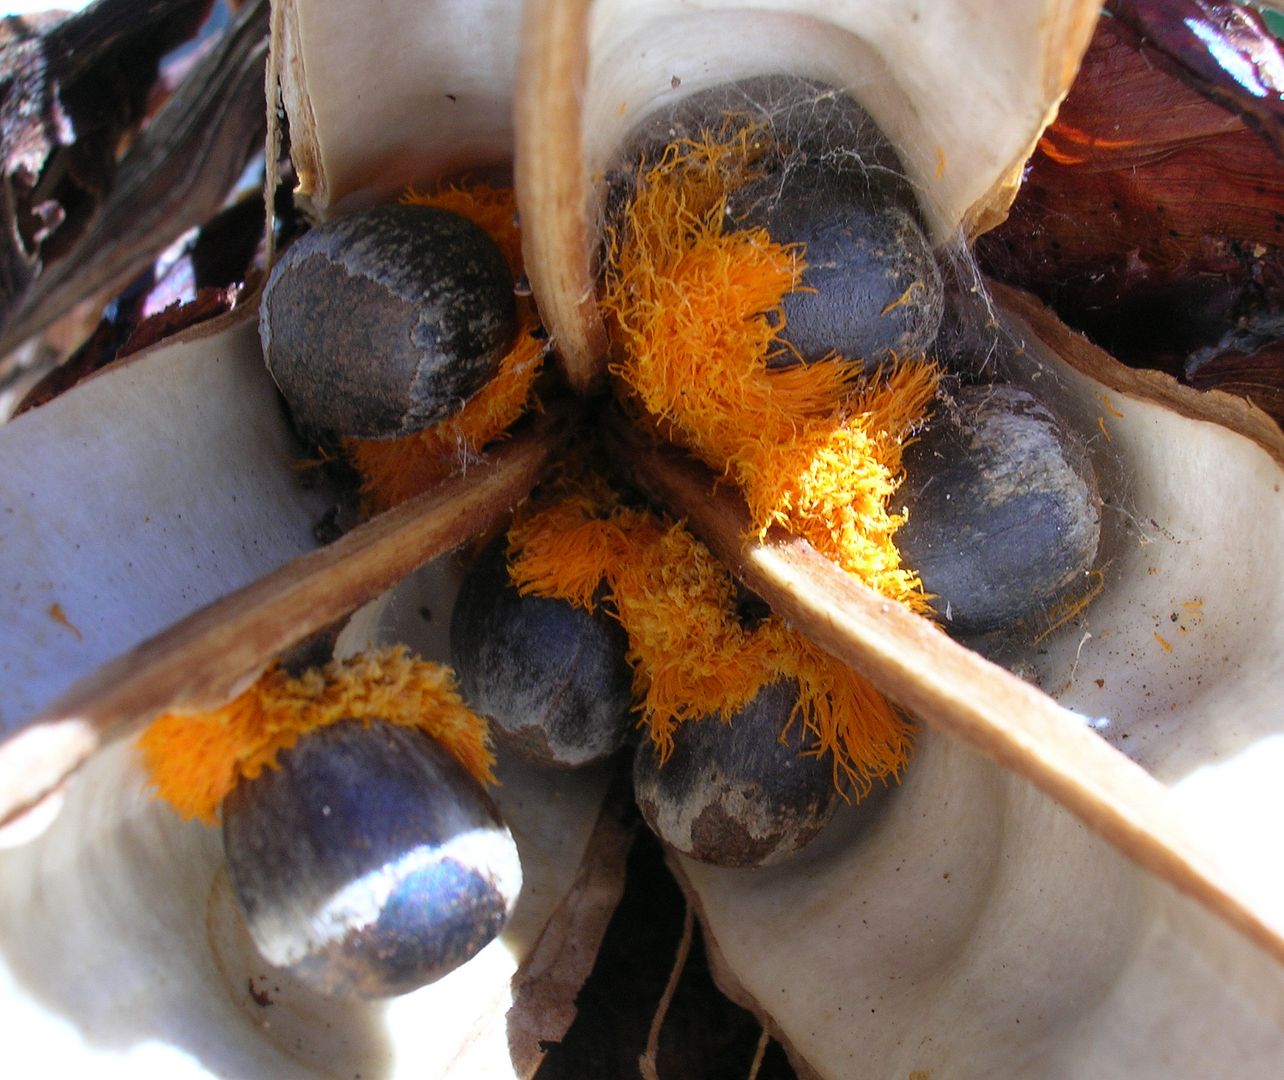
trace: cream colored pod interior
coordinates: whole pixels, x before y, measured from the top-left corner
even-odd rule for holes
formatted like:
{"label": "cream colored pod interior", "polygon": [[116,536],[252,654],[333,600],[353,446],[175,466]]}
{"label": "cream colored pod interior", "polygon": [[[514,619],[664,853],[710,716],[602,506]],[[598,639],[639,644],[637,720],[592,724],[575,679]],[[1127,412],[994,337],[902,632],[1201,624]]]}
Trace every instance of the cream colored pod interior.
{"label": "cream colored pod interior", "polygon": [[[101,1077],[530,1076],[541,1058],[540,1041],[561,1038],[622,885],[626,841],[606,801],[607,773],[554,774],[501,761],[496,799],[519,847],[524,883],[517,909],[505,932],[463,967],[417,992],[376,1004],[322,998],[257,958],[231,894],[217,830],[183,821],[147,793],[132,742],[146,718],[167,707],[217,705],[242,688],[290,641],[329,622],[318,614],[339,595],[362,601],[405,577],[348,625],[341,648],[395,640],[443,661],[457,570],[446,557],[413,574],[428,552],[460,543],[523,495],[537,467],[519,449],[516,484],[478,465],[445,507],[390,515],[320,551],[312,533],[332,499],[302,485],[295,464],[301,456],[261,357],[254,302],[228,316],[131,358],[0,430],[5,676],[0,687],[0,789],[7,817],[88,756],[84,769],[0,832],[0,1019],[6,1075],[79,1075]],[[406,184],[424,185],[464,170],[508,171],[513,157],[512,104],[520,13],[518,3],[300,3],[278,5],[283,90],[307,198],[322,217],[397,197]]]}
{"label": "cream colored pod interior", "polygon": [[[1105,499],[1102,594],[1082,616],[1004,659],[1045,692],[1022,691],[1006,673],[963,660],[935,634],[902,628],[902,619],[852,616],[787,587],[807,588],[787,554],[741,545],[737,570],[827,645],[854,646],[842,653],[927,722],[905,782],[871,818],[847,810],[795,861],[764,870],[721,870],[672,854],[670,861],[700,914],[719,983],[782,1040],[801,1074],[828,1077],[1137,1077],[1274,1075],[1284,1068],[1283,865],[1273,836],[1284,805],[1275,777],[1284,751],[1284,606],[1278,542],[1284,522],[1284,440],[1263,414],[1221,395],[1197,396],[1162,376],[1129,371],[1091,347],[1030,299],[996,288],[991,301],[1002,377],[1033,387],[1088,439]],[[894,142],[937,243],[946,249],[1001,220],[1033,143],[1064,93],[1098,12],[1094,4],[606,3],[538,6],[557,25],[524,60],[533,92],[519,99],[519,117],[558,114],[552,129],[519,125],[519,181],[536,295],[574,383],[594,380],[605,329],[593,302],[607,171],[634,168],[627,139],[639,123],[703,89],[766,74],[795,74],[848,92]],[[1169,884],[1193,852],[1257,930],[1252,940]],[[1002,740],[967,726],[994,701],[1014,711]],[[1074,775],[1047,772],[1053,743],[1092,762]],[[694,529],[712,520],[687,502]],[[1160,783],[1122,766],[1126,754]]]}
{"label": "cream colored pod interior", "polygon": [[[1084,616],[1014,661],[1065,709],[982,664],[967,666],[932,634],[887,660],[908,676],[883,688],[925,714],[919,753],[903,784],[868,823],[844,813],[799,860],[771,870],[726,872],[672,860],[701,917],[719,980],[785,1043],[800,1073],[824,1076],[1266,1076],[1284,1068],[1284,969],[1271,929],[1284,925],[1278,844],[1282,660],[1281,438],[1250,409],[1119,368],[1022,297],[996,292],[994,312],[1020,344],[1007,375],[1039,385],[1092,441],[1103,483],[1112,485],[1103,593]],[[606,342],[594,298],[603,177],[635,123],[683,95],[754,74],[792,72],[850,91],[895,142],[938,242],[975,234],[1003,214],[1032,145],[1069,83],[1098,11],[1091,3],[739,4],[533,2],[348,4],[297,0],[275,6],[283,90],[303,195],[322,218],[395,197],[404,184],[515,163],[531,283],[573,385],[594,379]],[[57,795],[8,827],[0,857],[0,983],[6,1063],[92,1076],[530,1075],[541,1038],[559,1037],[619,886],[619,838],[602,811],[604,780],[505,771],[499,797],[522,854],[526,890],[510,932],[442,982],[384,1005],[334,1005],[263,968],[249,949],[230,901],[215,831],[182,823],[147,796],[127,740],[106,744]],[[40,793],[40,779],[139,725],[155,698],[157,656],[190,673],[167,684],[186,702],[225,698],[269,659],[264,581],[321,601],[374,546],[315,552],[311,529],[327,501],[297,484],[291,440],[260,358],[251,310],[149,350],[0,430],[6,678],[0,686],[0,791],[11,808]],[[1109,845],[1079,819],[1126,817],[1131,772],[1067,768],[1057,798],[996,762],[1055,757],[1063,744],[970,748],[937,725],[976,701],[997,701],[1100,733],[1166,785],[1164,843]],[[414,575],[348,631],[348,646],[393,635],[441,655],[414,612],[449,608],[452,571],[440,563]],[[1259,932],[1252,938],[1164,882],[1168,843],[1219,851],[1218,879]],[[374,529],[396,548],[406,516]]]}

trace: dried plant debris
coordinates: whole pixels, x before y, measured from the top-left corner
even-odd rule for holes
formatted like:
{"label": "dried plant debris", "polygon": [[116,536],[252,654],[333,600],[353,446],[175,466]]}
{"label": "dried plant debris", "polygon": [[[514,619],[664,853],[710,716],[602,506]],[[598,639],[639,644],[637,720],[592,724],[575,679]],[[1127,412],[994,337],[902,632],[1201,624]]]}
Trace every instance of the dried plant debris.
{"label": "dried plant debris", "polygon": [[[95,371],[179,332],[234,309],[257,282],[261,268],[257,265],[264,225],[263,205],[256,197],[235,202],[163,254],[108,304],[91,336],[29,390],[14,409],[14,416],[49,402]],[[288,204],[280,209],[288,214]]]}
{"label": "dried plant debris", "polygon": [[18,16],[4,20],[0,65],[5,83],[1,124],[6,192],[4,242],[0,255],[0,325],[7,322],[42,269],[70,251],[103,203],[116,175],[118,148],[144,118],[162,57],[197,32],[211,8],[211,0],[151,0],[142,4],[118,0],[104,0],[78,14],[29,22]]}
{"label": "dried plant debris", "polygon": [[1277,154],[1284,154],[1284,52],[1258,9],[1243,3],[1214,3],[1204,0],[1109,0],[1105,9],[1146,56],[1208,98],[1240,116],[1275,147]]}
{"label": "dried plant debris", "polygon": [[154,0],[143,4],[108,0],[65,18],[45,16],[31,23],[19,16],[5,19],[0,34],[0,65],[4,86],[1,122],[6,203],[5,239],[0,260],[0,312],[6,317],[42,266],[67,250],[101,203],[115,172],[117,146],[145,115],[150,92],[164,54],[193,35],[210,9],[210,0]]}
{"label": "dried plant debris", "polygon": [[[1280,179],[1279,92],[1268,88],[1284,69],[1279,43],[1262,29],[1258,16],[1242,5],[1172,4],[1116,4],[1115,17],[1100,21],[1076,83],[1040,142],[1008,221],[978,242],[977,254],[987,273],[1038,293],[1065,319],[1127,364],[1164,370],[1202,389],[1221,388],[1244,395],[1284,423],[1284,368],[1278,360],[1284,286],[1284,185]],[[1261,80],[1261,95],[1238,80]],[[1190,64],[1203,73],[1192,83]]]}

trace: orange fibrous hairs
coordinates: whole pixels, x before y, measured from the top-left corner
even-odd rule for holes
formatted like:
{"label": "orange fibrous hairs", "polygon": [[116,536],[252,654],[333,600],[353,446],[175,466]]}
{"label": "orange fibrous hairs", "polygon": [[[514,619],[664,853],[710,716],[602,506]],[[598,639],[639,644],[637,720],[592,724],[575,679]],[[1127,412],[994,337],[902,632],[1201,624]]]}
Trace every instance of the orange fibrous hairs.
{"label": "orange fibrous hairs", "polygon": [[[802,245],[777,243],[762,229],[726,229],[728,196],[753,176],[768,148],[758,126],[730,121],[720,133],[671,144],[653,164],[643,165],[617,231],[611,233],[602,304],[612,330],[613,372],[663,431],[737,485],[744,495],[755,536],[782,525],[880,593],[922,612],[928,603],[917,575],[903,566],[893,538],[904,519],[891,506],[902,476],[901,447],[925,418],[939,381],[939,369],[924,357],[901,357],[869,379],[852,375],[859,367],[834,354],[814,364],[772,369],[768,361],[787,351],[783,297],[801,287],[806,254]],[[511,573],[519,589],[592,608],[601,582],[607,583],[607,605],[627,631],[638,709],[662,760],[671,755],[677,725],[706,716],[728,718],[775,678],[796,679],[800,694],[790,722],[805,725],[813,754],[832,754],[837,782],[863,794],[874,779],[898,776],[911,750],[912,728],[869,683],[771,616],[749,629],[737,619],[735,587],[726,569],[686,530],[604,496],[598,484],[521,519],[510,534]]]}
{"label": "orange fibrous hairs", "polygon": [[707,717],[727,720],[770,682],[787,677],[797,680],[800,694],[789,723],[802,723],[810,737],[810,753],[832,756],[837,787],[864,794],[874,780],[898,776],[912,747],[912,728],[865,680],[771,616],[747,629],[736,616],[736,588],[728,571],[683,526],[666,522],[644,510],[623,506],[600,485],[582,487],[539,511],[522,515],[509,533],[510,572],[520,592],[561,598],[588,610],[595,608],[600,583],[607,583],[607,608],[627,631],[639,716],[663,762],[672,753],[677,725]]}
{"label": "orange fibrous hairs", "polygon": [[183,816],[213,824],[223,800],[242,778],[252,779],[276,765],[279,754],[293,747],[307,732],[348,719],[390,723],[422,730],[442,744],[479,782],[493,783],[494,758],[490,749],[486,722],[466,707],[456,691],[452,672],[442,665],[415,658],[402,646],[357,655],[293,677],[278,667],[271,668],[242,693],[222,707],[205,713],[168,713],[155,720],[138,740],[144,763],[157,794]]}
{"label": "orange fibrous hairs", "polygon": [[726,230],[727,197],[753,174],[760,139],[753,125],[730,133],[671,145],[656,164],[642,168],[620,230],[613,236],[602,304],[611,321],[617,356],[612,368],[646,409],[682,444],[739,485],[760,538],[773,525],[784,526],[879,592],[922,612],[928,608],[918,576],[902,565],[893,537],[904,519],[891,508],[901,477],[901,453],[904,442],[924,419],[939,382],[939,369],[925,358],[902,358],[871,379],[856,380],[852,365],[836,355],[812,364],[772,370],[767,361],[787,350],[783,296],[801,286],[806,254],[800,246],[774,242],[763,229]]}

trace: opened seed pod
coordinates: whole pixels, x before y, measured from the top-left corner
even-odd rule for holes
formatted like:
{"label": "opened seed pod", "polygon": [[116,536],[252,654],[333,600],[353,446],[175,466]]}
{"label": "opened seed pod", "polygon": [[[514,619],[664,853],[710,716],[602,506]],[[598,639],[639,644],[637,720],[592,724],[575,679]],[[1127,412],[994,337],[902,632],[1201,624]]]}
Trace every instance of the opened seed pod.
{"label": "opened seed pod", "polygon": [[[500,761],[497,803],[516,840],[523,886],[506,929],[468,961],[421,990],[382,1003],[329,998],[259,952],[238,906],[215,826],[183,821],[149,791],[134,743],[140,725],[160,712],[207,712],[236,699],[283,651],[402,582],[382,614],[344,632],[341,651],[401,640],[442,661],[455,576],[439,561],[418,581],[403,581],[422,564],[468,541],[523,497],[547,462],[558,424],[554,411],[488,456],[450,431],[445,466],[386,496],[390,504],[445,478],[444,489],[401,511],[359,525],[329,547],[317,547],[316,530],[341,494],[297,469],[310,451],[293,437],[259,347],[255,303],[227,318],[145,352],[4,428],[5,502],[22,519],[6,537],[6,585],[18,600],[3,633],[22,675],[6,682],[2,794],[5,818],[29,809],[88,757],[88,767],[6,836],[13,842],[40,835],[1,854],[0,935],[9,1060],[55,1071],[181,1075],[529,1075],[572,1019],[574,1000],[621,885],[626,844],[616,809],[604,808],[608,776],[593,769],[559,781],[557,807],[547,804],[542,771]],[[500,186],[512,161],[511,101],[518,43],[516,5],[488,11],[489,59],[472,56],[473,13],[405,3],[372,15],[340,4],[280,4],[277,47],[296,160],[322,219],[397,201],[411,184],[421,191],[468,170]],[[351,92],[379,84],[397,94]]]}
{"label": "opened seed pod", "polygon": [[[1030,386],[1088,440],[1104,500],[1100,595],[1003,656],[1034,683],[1006,674],[780,535],[753,543],[735,495],[645,444],[627,450],[642,482],[796,628],[866,674],[924,724],[906,781],[859,833],[844,808],[797,861],[755,871],[717,870],[675,858],[723,987],[755,1011],[806,1075],[1269,1075],[1279,1070],[1284,1003],[1271,823],[1279,817],[1273,688],[1279,684],[1281,442],[1252,410],[1122,370],[1018,294],[992,292],[1004,380]],[[10,623],[0,787],[8,810],[31,804],[93,753],[44,835],[0,855],[0,933],[9,1053],[52,1070],[209,1075],[376,1073],[530,1075],[541,1039],[560,1037],[612,895],[600,785],[561,785],[555,801],[539,773],[502,775],[505,817],[549,858],[523,856],[529,905],[511,933],[431,989],[377,1009],[332,1011],[261,965],[230,905],[215,833],[169,816],[147,798],[129,746],[108,739],[158,710],[225,702],[294,639],[333,620],[516,502],[547,461],[547,444],[519,435],[457,482],[314,553],[310,528],[328,500],[296,485],[287,434],[249,320],[234,318],[137,357],[1,431]],[[793,75],[852,95],[894,146],[934,247],[977,233],[1003,213],[1039,131],[1067,87],[1097,11],[1094,5],[935,5],[929,13],[862,3],[818,5],[550,4],[488,8],[482,33],[473,5],[395,3],[374,9],[301,0],[278,5],[284,95],[303,193],[323,218],[397,198],[405,185],[511,160],[514,70],[520,68],[516,151],[524,245],[541,312],[576,386],[601,378],[609,339],[595,302],[606,184],[630,132],[678,97],[764,75]],[[405,616],[444,611],[439,580],[392,597]]]}
{"label": "opened seed pod", "polygon": [[[872,827],[853,837],[844,811],[798,860],[751,875],[671,857],[703,922],[720,985],[759,1016],[805,1075],[1057,1075],[1219,1073],[1227,1066],[1271,1072],[1281,1064],[1280,908],[1266,882],[1279,871],[1265,838],[1243,845],[1244,858],[1213,857],[1207,820],[1236,821],[1236,836],[1280,812],[1266,776],[1278,727],[1258,676],[1279,671],[1280,609],[1272,587],[1256,589],[1281,523],[1279,433],[1248,407],[1194,395],[1114,365],[1025,298],[994,289],[983,314],[992,329],[987,376],[1035,390],[1089,448],[1103,500],[1101,554],[1071,598],[1042,606],[1041,620],[997,655],[1033,681],[1017,680],[838,572],[805,544],[768,531],[709,473],[627,443],[636,481],[671,508],[791,624],[862,671],[923,722],[918,754]],[[531,263],[531,277],[572,379],[591,384],[608,341],[618,371],[634,342],[607,273],[606,315],[581,301],[602,289],[600,259],[626,230],[610,180],[648,160],[638,133],[662,128],[683,104],[716,85],[760,131],[808,106],[757,91],[754,81],[784,74],[829,88],[811,92],[817,116],[831,94],[850,94],[894,144],[939,257],[968,289],[977,281],[955,239],[974,235],[1001,215],[1044,112],[1056,104],[1055,51],[1035,43],[1081,39],[1092,13],[1010,8],[979,21],[938,9],[918,21],[858,6],[744,12],[648,5],[601,5],[561,24],[526,109],[579,109],[558,127],[562,153],[522,157],[532,250],[558,256]],[[967,66],[951,79],[922,60],[934,40],[1016,42],[1007,63],[972,65],[966,46],[933,62]],[[1208,1027],[1178,1029],[1186,1015],[1216,1016],[1237,1034],[1219,1041]],[[1209,622],[1210,592],[1198,567],[1216,565],[1221,603]],[[842,130],[812,137],[837,161],[846,159]],[[578,147],[581,170],[541,171],[532,161],[564,160]],[[556,76],[571,71],[585,81],[560,97]],[[1224,480],[1204,491],[1205,462],[1215,460]],[[900,51],[889,43],[899,22],[913,22]],[[922,93],[927,71],[953,94]],[[1241,513],[1248,504],[1267,508],[1251,526]],[[967,128],[987,115],[985,134]]]}

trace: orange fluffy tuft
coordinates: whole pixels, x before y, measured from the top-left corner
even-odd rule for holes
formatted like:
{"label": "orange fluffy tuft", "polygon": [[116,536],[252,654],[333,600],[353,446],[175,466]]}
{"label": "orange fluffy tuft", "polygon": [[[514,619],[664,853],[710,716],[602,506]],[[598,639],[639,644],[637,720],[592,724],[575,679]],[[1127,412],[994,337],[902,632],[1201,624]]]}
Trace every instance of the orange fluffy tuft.
{"label": "orange fluffy tuft", "polygon": [[626,212],[623,233],[614,237],[602,306],[611,319],[618,360],[612,368],[644,406],[681,443],[736,482],[744,494],[757,535],[778,524],[803,537],[846,570],[880,592],[919,611],[929,610],[917,575],[903,567],[892,537],[903,520],[888,508],[901,479],[901,446],[925,417],[939,380],[938,368],[924,359],[904,359],[873,380],[853,381],[850,366],[837,356],[809,365],[772,371],[767,360],[785,351],[783,297],[801,284],[805,254],[800,246],[775,243],[763,229],[725,232],[727,197],[752,174],[756,146],[752,127],[734,135],[671,145],[658,163],[644,172]]}
{"label": "orange fluffy tuft", "polygon": [[275,768],[278,754],[292,747],[307,732],[348,719],[386,722],[422,730],[442,744],[479,782],[494,783],[494,758],[489,746],[486,722],[466,708],[455,689],[452,672],[445,666],[413,658],[403,646],[359,655],[292,677],[275,667],[264,673],[249,689],[221,708],[202,714],[169,713],[157,718],[138,740],[144,763],[158,795],[184,817],[214,824],[220,804],[241,778],[254,779],[266,768]]}
{"label": "orange fluffy tuft", "polygon": [[509,534],[510,572],[520,592],[557,597],[591,610],[602,581],[607,584],[609,609],[627,632],[638,712],[663,762],[671,754],[677,725],[704,717],[730,718],[768,683],[785,676],[797,679],[801,692],[791,722],[801,722],[811,737],[812,753],[833,755],[836,783],[864,795],[873,780],[898,776],[912,746],[911,728],[866,681],[786,627],[775,615],[747,630],[736,616],[736,589],[728,571],[683,526],[666,524],[647,512],[581,493],[573,495],[518,521]]}

